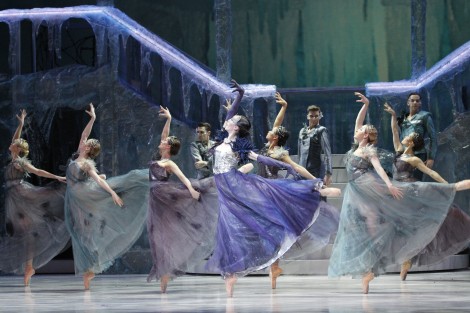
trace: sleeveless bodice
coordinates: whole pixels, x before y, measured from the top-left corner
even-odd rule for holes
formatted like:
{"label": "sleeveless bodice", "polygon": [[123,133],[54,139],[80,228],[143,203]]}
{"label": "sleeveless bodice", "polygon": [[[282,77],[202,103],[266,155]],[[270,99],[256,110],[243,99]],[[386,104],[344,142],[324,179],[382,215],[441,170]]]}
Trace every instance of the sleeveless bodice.
{"label": "sleeveless bodice", "polygon": [[67,182],[75,183],[85,181],[89,179],[89,177],[86,172],[82,170],[79,163],[75,161],[71,161],[68,166],[66,174]]}
{"label": "sleeveless bodice", "polygon": [[238,158],[235,152],[230,152],[220,151],[216,149],[214,152],[214,164],[213,168],[214,174],[218,174],[225,173],[237,168],[239,159]]}
{"label": "sleeveless bodice", "polygon": [[355,155],[352,153],[348,153],[347,162],[346,167],[349,181],[355,180],[356,179],[365,173],[369,171],[372,167],[372,165],[369,160]]}
{"label": "sleeveless bodice", "polygon": [[150,166],[149,176],[149,180],[152,181],[168,181],[168,178],[169,180],[171,174],[170,174],[162,167],[156,162],[152,162]]}
{"label": "sleeveless bodice", "polygon": [[20,183],[25,175],[25,172],[15,167],[15,165],[16,161],[12,161],[6,166],[4,177],[5,177],[6,185],[7,188],[20,184]]}
{"label": "sleeveless bodice", "polygon": [[413,175],[414,167],[409,163],[403,160],[399,157],[398,156],[395,160],[393,167],[393,179],[397,180],[398,181],[403,181],[407,182],[412,181],[416,181],[416,179]]}

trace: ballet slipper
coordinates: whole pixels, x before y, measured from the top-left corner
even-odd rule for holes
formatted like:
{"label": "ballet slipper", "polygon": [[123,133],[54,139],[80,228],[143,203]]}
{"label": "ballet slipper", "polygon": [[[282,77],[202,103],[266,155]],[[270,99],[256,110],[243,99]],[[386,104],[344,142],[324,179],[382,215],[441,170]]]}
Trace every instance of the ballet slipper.
{"label": "ballet slipper", "polygon": [[84,274],[83,278],[84,286],[85,290],[89,290],[90,288],[90,284],[91,280],[95,277],[95,274],[92,272],[88,272]]}
{"label": "ballet slipper", "polygon": [[369,290],[369,284],[374,278],[374,274],[373,272],[369,272],[365,274],[364,273],[362,280],[362,286],[363,292],[364,294],[368,294]]}
{"label": "ballet slipper", "polygon": [[406,260],[401,266],[400,277],[402,281],[405,281],[407,277],[408,272],[411,268],[412,266],[412,262],[410,260]]}
{"label": "ballet slipper", "polygon": [[35,273],[35,271],[33,267],[28,267],[25,269],[24,278],[24,285],[29,287],[31,278]]}
{"label": "ballet slipper", "polygon": [[234,297],[233,296],[233,289],[235,284],[237,280],[237,277],[234,275],[225,278],[225,284],[227,295],[230,298]]}
{"label": "ballet slipper", "polygon": [[163,275],[161,278],[161,285],[160,283],[161,291],[162,293],[166,293],[168,283],[170,280],[170,276],[168,275]]}
{"label": "ballet slipper", "polygon": [[272,289],[276,289],[276,283],[277,279],[281,274],[284,271],[278,265],[278,263],[274,263],[270,268],[269,277],[270,275]]}

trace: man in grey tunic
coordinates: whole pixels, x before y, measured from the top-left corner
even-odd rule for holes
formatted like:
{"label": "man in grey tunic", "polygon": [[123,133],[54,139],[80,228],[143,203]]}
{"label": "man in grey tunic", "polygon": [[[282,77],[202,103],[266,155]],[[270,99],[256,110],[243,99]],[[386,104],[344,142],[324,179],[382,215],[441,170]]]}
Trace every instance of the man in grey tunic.
{"label": "man in grey tunic", "polygon": [[197,136],[197,140],[191,143],[190,147],[191,153],[197,173],[197,179],[200,179],[208,177],[212,175],[212,157],[209,153],[210,148],[214,145],[214,141],[210,140],[211,129],[211,125],[208,123],[199,123],[196,130]]}
{"label": "man in grey tunic", "polygon": [[306,168],[313,176],[323,179],[324,185],[329,185],[331,182],[332,168],[331,159],[331,148],[327,129],[319,124],[322,114],[320,108],[314,105],[312,105],[307,108],[307,114],[308,124],[300,130],[298,141],[298,146],[299,164]]}

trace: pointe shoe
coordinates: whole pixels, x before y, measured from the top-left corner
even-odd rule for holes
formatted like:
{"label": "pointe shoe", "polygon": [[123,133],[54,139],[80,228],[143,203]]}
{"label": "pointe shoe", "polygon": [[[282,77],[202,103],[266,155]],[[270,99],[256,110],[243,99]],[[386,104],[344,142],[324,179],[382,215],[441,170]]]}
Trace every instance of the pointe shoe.
{"label": "pointe shoe", "polygon": [[90,288],[90,284],[91,280],[95,277],[95,274],[92,272],[88,272],[84,274],[83,278],[84,286],[85,290],[89,290]]}
{"label": "pointe shoe", "polygon": [[408,271],[410,270],[412,266],[412,262],[410,260],[406,260],[401,266],[400,277],[402,281],[404,281],[406,280]]}
{"label": "pointe shoe", "polygon": [[225,279],[225,284],[227,295],[227,297],[232,298],[233,296],[233,289],[235,284],[237,280],[237,277],[234,275],[230,276]]}
{"label": "pointe shoe", "polygon": [[168,283],[170,279],[171,278],[167,275],[165,275],[161,277],[161,285],[160,283],[161,291],[162,293],[166,293]]}
{"label": "pointe shoe", "polygon": [[271,283],[272,289],[276,289],[276,283],[277,279],[281,274],[283,272],[282,268],[281,268],[277,266],[271,266],[269,274],[271,281]]}
{"label": "pointe shoe", "polygon": [[369,284],[374,278],[374,273],[372,272],[370,272],[366,274],[365,273],[362,279],[362,284],[363,292],[364,294],[368,294],[369,290]]}
{"label": "pointe shoe", "polygon": [[35,272],[34,268],[30,267],[25,270],[24,277],[24,285],[29,287],[31,278],[35,273]]}

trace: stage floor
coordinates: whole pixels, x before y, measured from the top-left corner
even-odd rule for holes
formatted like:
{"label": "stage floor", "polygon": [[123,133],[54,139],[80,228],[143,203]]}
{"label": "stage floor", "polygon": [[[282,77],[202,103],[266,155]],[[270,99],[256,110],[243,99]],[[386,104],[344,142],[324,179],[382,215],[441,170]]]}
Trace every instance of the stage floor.
{"label": "stage floor", "polygon": [[426,273],[411,273],[406,282],[401,282],[398,275],[383,275],[372,281],[369,295],[361,294],[360,280],[345,278],[338,280],[329,279],[325,276],[281,276],[278,280],[278,289],[270,290],[269,276],[250,276],[239,279],[232,300],[226,297],[223,280],[217,276],[188,276],[181,277],[170,283],[167,294],[161,294],[156,283],[147,283],[145,275],[98,275],[92,283],[91,291],[83,291],[81,278],[70,275],[37,275],[33,277],[31,287],[22,287],[22,277],[4,276],[0,278],[0,312],[192,312],[225,312],[229,313],[250,312],[444,312],[470,312],[470,270],[461,271]]}

